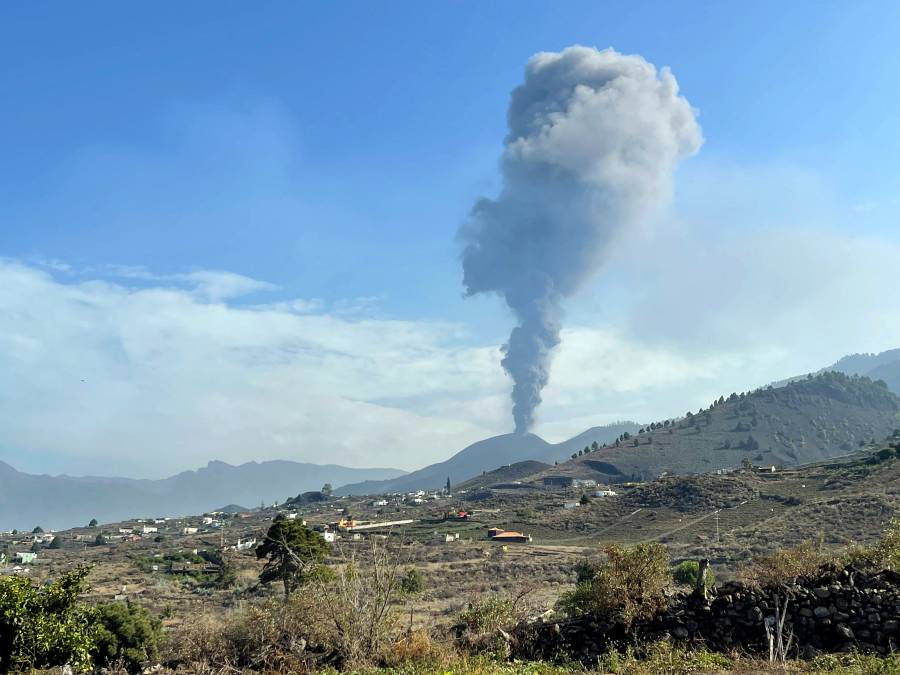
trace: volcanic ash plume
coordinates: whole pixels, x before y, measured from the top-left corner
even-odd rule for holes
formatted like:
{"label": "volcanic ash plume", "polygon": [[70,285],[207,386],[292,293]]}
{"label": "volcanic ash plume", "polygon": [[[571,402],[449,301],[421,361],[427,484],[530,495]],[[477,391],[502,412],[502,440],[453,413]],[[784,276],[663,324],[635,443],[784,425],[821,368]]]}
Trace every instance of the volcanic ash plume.
{"label": "volcanic ash plume", "polygon": [[524,83],[513,91],[508,112],[508,132],[501,164],[503,186],[498,198],[478,200],[460,233],[466,294],[500,293],[519,321],[504,348],[503,366],[514,381],[512,396],[516,432],[523,433],[530,429],[548,377],[552,350],[560,343],[561,301],[575,291],[601,263],[613,236],[638,222],[647,211],[667,200],[677,161],[698,151],[703,137],[690,103],[679,94],[677,82],[667,67],[659,71],[640,56],[623,55],[615,51],[574,46],[557,53],[538,53],[528,61]]}

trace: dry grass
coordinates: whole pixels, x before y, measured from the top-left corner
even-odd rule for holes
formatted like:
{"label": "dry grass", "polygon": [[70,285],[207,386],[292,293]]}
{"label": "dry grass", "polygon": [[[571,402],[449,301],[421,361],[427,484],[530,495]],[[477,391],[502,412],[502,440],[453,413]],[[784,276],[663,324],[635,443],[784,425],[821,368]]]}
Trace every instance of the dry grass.
{"label": "dry grass", "polygon": [[772,587],[777,586],[799,577],[814,576],[823,565],[831,561],[833,557],[824,551],[821,542],[807,541],[793,547],[778,550],[771,554],[758,557],[740,571],[740,577],[747,583],[762,587]]}

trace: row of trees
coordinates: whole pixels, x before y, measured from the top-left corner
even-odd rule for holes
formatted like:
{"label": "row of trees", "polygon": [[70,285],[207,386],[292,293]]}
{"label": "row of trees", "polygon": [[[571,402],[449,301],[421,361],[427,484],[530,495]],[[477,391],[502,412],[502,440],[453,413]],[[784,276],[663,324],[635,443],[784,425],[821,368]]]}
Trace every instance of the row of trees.
{"label": "row of trees", "polygon": [[[590,446],[586,446],[582,449],[577,452],[573,453],[571,456],[572,459],[594,452],[598,451],[601,447],[596,440]],[[605,442],[602,447],[607,447]]]}

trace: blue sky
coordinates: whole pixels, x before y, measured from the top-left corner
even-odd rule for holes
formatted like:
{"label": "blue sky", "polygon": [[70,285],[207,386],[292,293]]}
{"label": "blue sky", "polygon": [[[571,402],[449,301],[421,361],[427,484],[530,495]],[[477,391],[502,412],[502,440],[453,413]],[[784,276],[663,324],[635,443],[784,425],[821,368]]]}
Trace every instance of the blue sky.
{"label": "blue sky", "polygon": [[[418,464],[415,447],[426,442],[436,460],[462,442],[507,429],[506,383],[499,368],[464,377],[443,359],[477,350],[488,369],[511,324],[505,309],[489,298],[463,300],[455,232],[477,196],[496,193],[507,102],[532,53],[580,44],[639,54],[659,67],[670,66],[701,122],[706,144],[680,171],[666,228],[621,255],[636,263],[610,266],[569,308],[569,330],[580,332],[586,349],[613,343],[642,363],[666,355],[657,371],[679,375],[612,389],[602,376],[591,386],[563,380],[576,352],[563,353],[540,432],[556,438],[620,416],[658,417],[676,414],[726,387],[745,388],[826,363],[842,353],[900,346],[887,278],[864,276],[856,253],[890,258],[898,245],[900,202],[900,5],[892,2],[714,2],[272,3],[198,3],[141,7],[99,2],[65,6],[38,2],[4,5],[0,17],[0,254],[19,281],[28,276],[56,302],[75,293],[125,295],[140,307],[138,291],[184,293],[172,302],[233,311],[303,299],[307,312],[339,322],[350,333],[364,321],[404,322],[404,336],[444,325],[453,345],[427,343],[443,366],[422,366],[433,384],[369,387],[363,401],[412,418],[385,432],[382,457],[355,454],[336,442],[333,456],[350,464]],[[97,423],[72,442],[35,432],[40,420],[27,419],[0,441],[0,458],[32,470],[100,471],[110,427]],[[752,271],[776,280],[781,313],[821,325],[823,308],[835,306],[842,320],[859,294],[870,296],[876,330],[839,329],[824,341],[778,319]],[[273,423],[259,418],[255,454],[233,449],[217,455],[235,461],[277,454],[311,460],[306,427],[285,429],[279,445],[266,445]],[[742,286],[707,299],[709,311],[686,322],[672,315],[667,293],[701,293],[717,274],[745,280]],[[50,310],[34,302],[16,312],[35,311],[31,333],[10,304],[0,309],[7,340],[49,345]],[[210,460],[222,441],[213,437],[194,454],[148,470],[145,449],[128,455],[121,471],[166,473]],[[84,363],[87,340],[93,355],[122,342],[125,326],[89,339],[75,329],[69,363]],[[7,363],[9,398],[35,379],[32,368],[62,376],[64,366],[37,359],[29,365]],[[115,393],[146,391],[146,381],[119,374],[80,413],[96,416]],[[225,396],[253,374],[242,367],[225,386],[205,367],[189,380],[207,396]],[[814,275],[777,276],[793,264],[856,274],[828,295]],[[694,257],[708,262],[707,276],[678,275],[680,287],[658,271]],[[401,340],[396,352],[378,355],[388,370],[416,359],[423,343]],[[398,436],[437,417],[446,428],[437,437],[416,436],[394,453]],[[124,409],[116,448],[142,432]],[[746,267],[726,263],[737,250],[756,252],[760,261]],[[186,422],[169,410],[167,446]],[[78,412],[60,400],[58,414],[73,420]],[[350,402],[353,393],[326,388],[329,396]],[[346,348],[353,361],[376,357]],[[214,291],[204,271],[221,273]],[[299,369],[325,367],[325,356]],[[770,334],[747,330],[770,323]],[[474,419],[486,408],[496,417]],[[325,354],[331,336],[317,343]]]}

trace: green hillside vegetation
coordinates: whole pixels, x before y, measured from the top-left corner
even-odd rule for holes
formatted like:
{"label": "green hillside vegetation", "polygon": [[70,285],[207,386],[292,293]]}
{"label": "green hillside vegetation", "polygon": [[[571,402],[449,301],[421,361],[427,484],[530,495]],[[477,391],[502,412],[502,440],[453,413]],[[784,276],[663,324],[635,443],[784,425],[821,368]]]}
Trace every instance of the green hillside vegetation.
{"label": "green hillside vegetation", "polygon": [[454,488],[456,491],[463,490],[475,490],[495,486],[506,486],[528,478],[539,472],[551,469],[552,465],[533,460],[526,460],[501,467],[492,471],[486,471],[482,475],[464,482]]}
{"label": "green hillside vegetation", "polygon": [[541,543],[591,546],[598,542],[628,544],[656,542],[666,545],[674,559],[710,558],[719,569],[734,574],[751,556],[768,554],[780,546],[794,546],[805,540],[820,540],[825,548],[875,541],[887,521],[900,510],[900,430],[885,441],[863,447],[850,458],[772,472],[758,468],[742,469],[723,475],[669,476],[630,487],[617,487],[618,496],[594,499],[575,509],[562,509],[559,502],[582,495],[582,488],[525,491],[494,488],[479,494],[478,509],[496,509],[507,516],[491,521],[504,528],[530,532]]}
{"label": "green hillside vegetation", "polygon": [[707,408],[687,413],[683,418],[653,423],[641,429],[637,435],[623,434],[613,443],[576,457],[546,472],[613,483],[650,479],[664,473],[681,475],[736,468],[745,463],[780,466],[797,466],[851,455],[867,442],[886,437],[900,425],[900,399],[882,382],[836,372],[829,372],[780,387],[720,397]]}
{"label": "green hillside vegetation", "polygon": [[[878,353],[858,353],[845,356],[830,366],[822,369],[813,375],[817,375],[831,371],[837,371],[850,376],[854,375],[865,376],[875,381],[880,380],[884,381],[892,392],[900,395],[900,349],[893,349]],[[773,384],[773,386],[783,386],[789,382],[804,379],[801,377],[796,377]]]}

